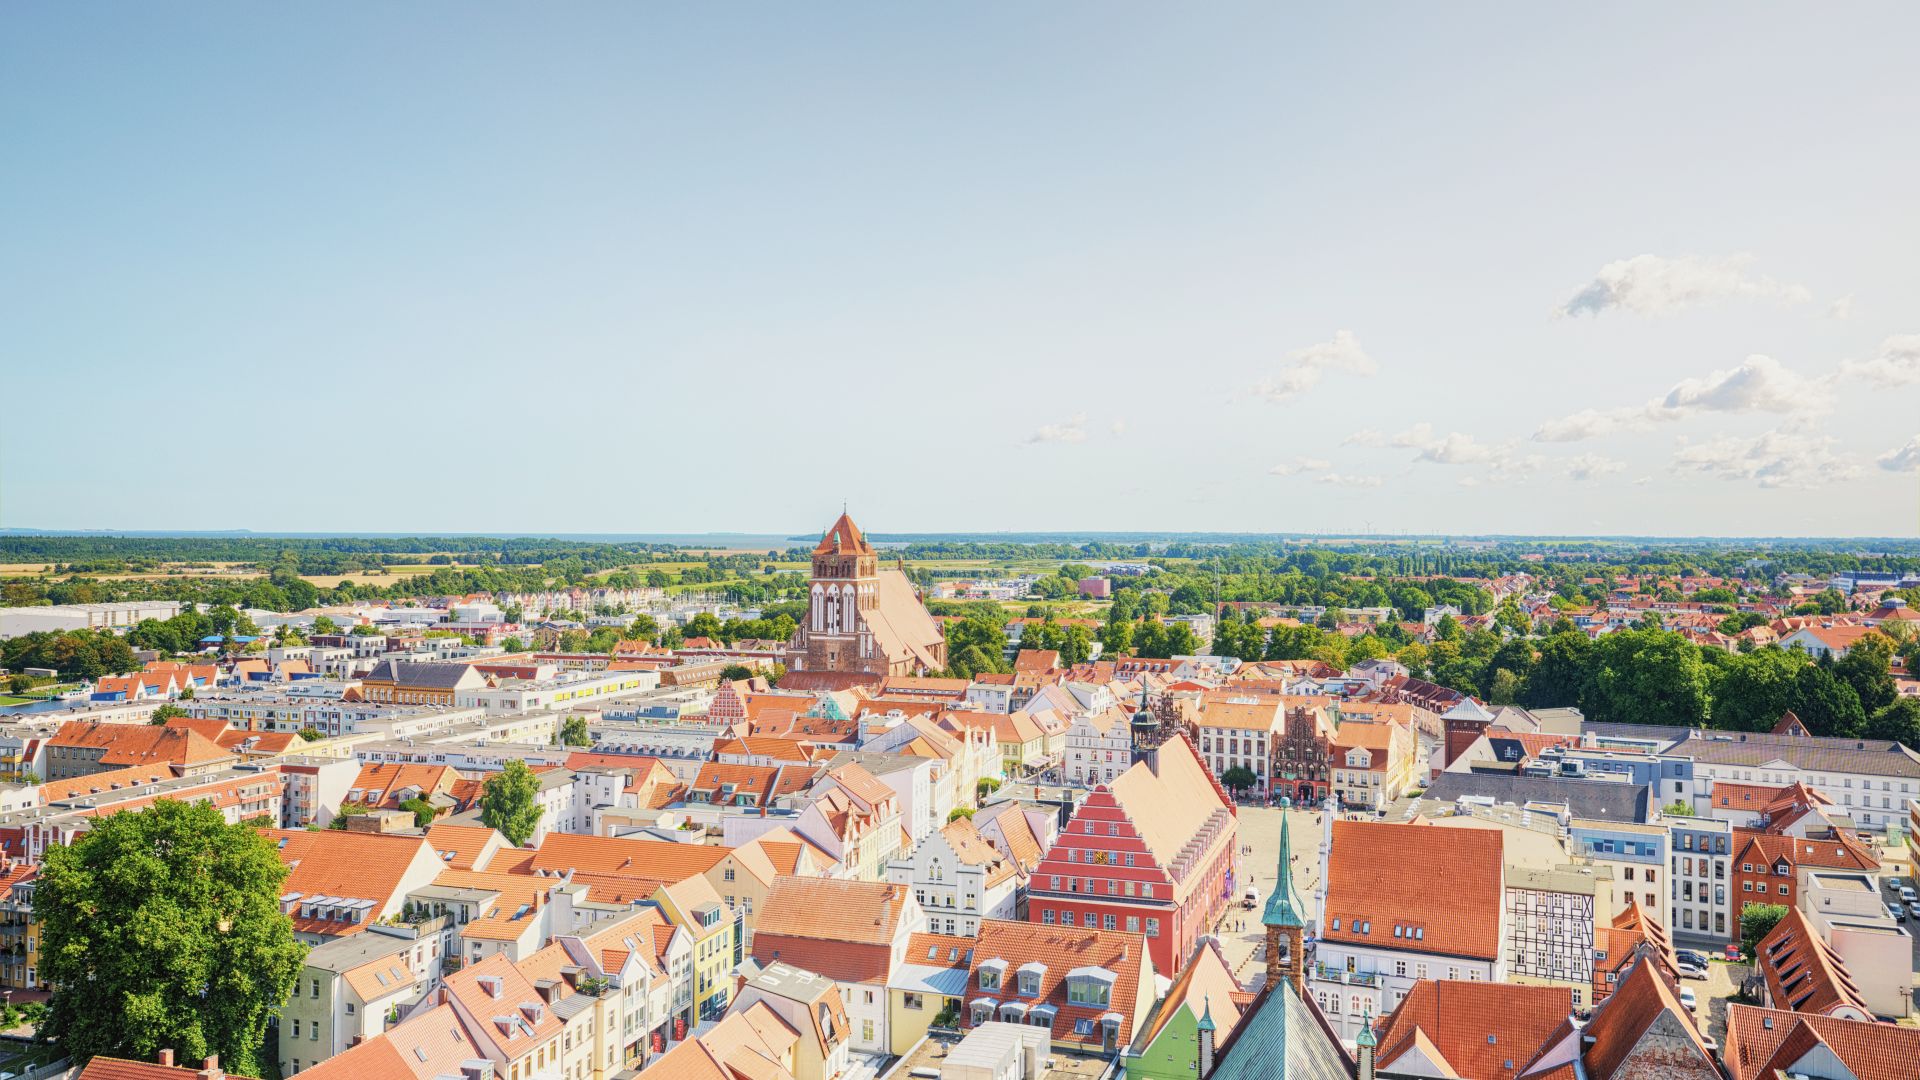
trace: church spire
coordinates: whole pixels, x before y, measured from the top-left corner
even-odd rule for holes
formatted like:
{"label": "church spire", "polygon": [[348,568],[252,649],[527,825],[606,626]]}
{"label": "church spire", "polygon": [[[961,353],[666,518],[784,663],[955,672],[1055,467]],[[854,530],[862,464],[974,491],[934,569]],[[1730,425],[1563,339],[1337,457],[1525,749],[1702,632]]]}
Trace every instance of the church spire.
{"label": "church spire", "polygon": [[1148,682],[1144,672],[1139,675],[1141,688],[1139,706],[1130,723],[1130,734],[1133,762],[1148,761],[1158,744],[1159,720],[1153,713],[1148,702]]}
{"label": "church spire", "polygon": [[1304,905],[1295,888],[1291,868],[1292,860],[1289,823],[1283,811],[1282,826],[1279,849],[1276,884],[1263,912],[1263,924],[1272,927],[1305,927]]}

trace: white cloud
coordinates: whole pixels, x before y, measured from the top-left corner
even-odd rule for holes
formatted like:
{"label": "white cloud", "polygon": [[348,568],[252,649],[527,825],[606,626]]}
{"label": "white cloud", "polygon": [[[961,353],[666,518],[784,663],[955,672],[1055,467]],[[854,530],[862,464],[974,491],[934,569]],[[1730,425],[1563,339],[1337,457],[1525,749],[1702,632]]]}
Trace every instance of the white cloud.
{"label": "white cloud", "polygon": [[1770,357],[1755,354],[1737,368],[1713,372],[1704,378],[1682,380],[1658,403],[1656,415],[1671,414],[1676,419],[1697,412],[1750,413],[1754,412],[1791,413],[1826,407],[1828,394],[1823,380],[1802,377]]}
{"label": "white cloud", "polygon": [[1027,438],[1027,444],[1059,444],[1084,442],[1086,438],[1085,424],[1088,417],[1084,413],[1076,415],[1064,423],[1043,425]]}
{"label": "white cloud", "polygon": [[1920,436],[1916,436],[1903,446],[1877,457],[1876,462],[1880,468],[1890,471],[1899,472],[1920,471]]}
{"label": "white cloud", "polygon": [[1798,374],[1767,355],[1754,354],[1736,368],[1714,371],[1704,377],[1680,380],[1664,395],[1640,405],[1604,410],[1586,409],[1540,425],[1531,437],[1538,442],[1569,442],[1595,438],[1623,431],[1642,430],[1658,422],[1676,421],[1705,413],[1763,413],[1811,415],[1831,407],[1830,378],[1809,378]]}
{"label": "white cloud", "polygon": [[1652,476],[1640,476],[1632,481],[1633,486],[1644,486],[1651,483]]}
{"label": "white cloud", "polygon": [[1597,454],[1587,453],[1564,460],[1563,467],[1568,480],[1585,481],[1625,470],[1626,463]]}
{"label": "white cloud", "polygon": [[1121,418],[1117,418],[1111,422],[1110,429],[1113,435],[1117,436],[1124,435],[1127,429],[1127,422]]}
{"label": "white cloud", "polygon": [[1352,475],[1336,473],[1328,473],[1319,477],[1318,482],[1324,484],[1354,488],[1379,488],[1383,483],[1383,478],[1375,475]]}
{"label": "white cloud", "polygon": [[1396,434],[1391,441],[1391,446],[1416,449],[1415,460],[1450,465],[1473,464],[1492,460],[1502,452],[1500,448],[1477,442],[1471,434],[1451,432],[1444,436],[1435,436],[1431,424],[1422,422],[1405,431]]}
{"label": "white cloud", "polygon": [[1826,313],[1826,318],[1843,321],[1851,318],[1854,313],[1855,301],[1853,295],[1847,295],[1836,299],[1829,304]]}
{"label": "white cloud", "polygon": [[1682,438],[1672,464],[1674,472],[1693,472],[1725,480],[1747,480],[1763,488],[1809,488],[1856,478],[1860,471],[1852,456],[1834,451],[1835,438],[1775,429],[1754,437],[1724,436],[1696,444]]}
{"label": "white cloud", "polygon": [[1920,383],[1920,334],[1890,336],[1881,343],[1874,357],[1865,361],[1853,360],[1844,361],[1841,367],[1842,374],[1864,378],[1883,386],[1901,386]]}
{"label": "white cloud", "polygon": [[1352,445],[1367,447],[1384,447],[1387,443],[1387,438],[1384,433],[1373,429],[1362,429],[1343,439],[1341,445],[1345,446]]}
{"label": "white cloud", "polygon": [[1480,478],[1476,476],[1466,476],[1460,478],[1457,482],[1458,486],[1470,488],[1474,488],[1480,486],[1482,482]]}
{"label": "white cloud", "polygon": [[1808,289],[1749,273],[1752,256],[1738,255],[1721,257],[1701,256],[1664,257],[1648,253],[1605,264],[1593,280],[1576,291],[1555,313],[1560,316],[1598,315],[1611,309],[1655,316],[1732,297],[1750,297],[1800,303],[1812,299]]}
{"label": "white cloud", "polygon": [[1322,472],[1331,468],[1331,463],[1324,459],[1309,457],[1300,457],[1274,465],[1268,472],[1277,476],[1291,476],[1306,472]]}
{"label": "white cloud", "polygon": [[1361,347],[1350,331],[1340,329],[1332,340],[1313,345],[1289,354],[1286,361],[1275,374],[1264,379],[1254,387],[1253,394],[1274,402],[1285,402],[1315,387],[1327,370],[1338,370],[1369,377],[1377,372],[1377,364]]}

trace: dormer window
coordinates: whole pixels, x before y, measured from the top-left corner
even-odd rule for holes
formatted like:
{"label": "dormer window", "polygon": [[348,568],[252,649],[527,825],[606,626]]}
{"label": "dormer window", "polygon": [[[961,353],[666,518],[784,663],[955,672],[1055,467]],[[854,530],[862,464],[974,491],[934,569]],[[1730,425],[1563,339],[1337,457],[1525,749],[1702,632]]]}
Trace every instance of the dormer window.
{"label": "dormer window", "polygon": [[1116,980],[1114,973],[1102,967],[1089,966],[1074,969],[1067,975],[1068,999],[1070,1004],[1093,1007],[1104,1007],[1110,1003],[1113,986]]}
{"label": "dormer window", "polygon": [[1022,965],[1018,970],[1018,994],[1027,997],[1038,997],[1047,968],[1045,964],[1037,961]]}
{"label": "dormer window", "polygon": [[980,989],[986,991],[998,991],[1002,984],[1007,965],[1005,960],[996,958],[982,963],[978,970],[978,981]]}

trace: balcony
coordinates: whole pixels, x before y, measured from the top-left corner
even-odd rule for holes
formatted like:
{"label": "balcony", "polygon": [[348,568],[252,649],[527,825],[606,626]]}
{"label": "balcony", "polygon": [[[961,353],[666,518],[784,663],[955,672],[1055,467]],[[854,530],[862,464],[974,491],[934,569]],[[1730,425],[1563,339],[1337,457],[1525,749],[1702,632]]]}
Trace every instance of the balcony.
{"label": "balcony", "polygon": [[1317,981],[1336,982],[1348,985],[1377,988],[1382,985],[1383,977],[1380,973],[1349,971],[1317,962],[1314,966],[1314,976]]}

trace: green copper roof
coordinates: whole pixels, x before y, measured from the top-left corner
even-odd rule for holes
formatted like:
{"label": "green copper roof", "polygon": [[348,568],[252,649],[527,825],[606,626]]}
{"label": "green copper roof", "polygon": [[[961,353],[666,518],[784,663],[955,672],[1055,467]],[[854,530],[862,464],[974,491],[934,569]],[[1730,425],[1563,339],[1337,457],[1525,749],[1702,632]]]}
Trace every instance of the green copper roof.
{"label": "green copper roof", "polygon": [[1266,926],[1289,927],[1305,927],[1304,911],[1305,907],[1295,888],[1291,868],[1292,859],[1288,819],[1283,816],[1278,858],[1277,882],[1264,910],[1263,921]]}
{"label": "green copper roof", "polygon": [[1210,1006],[1210,998],[1204,999],[1204,1008],[1203,1015],[1198,1023],[1198,1029],[1202,1031],[1211,1031],[1216,1030],[1216,1023],[1211,1019]]}
{"label": "green copper roof", "polygon": [[1378,1044],[1372,1028],[1370,1009],[1363,1014],[1361,1030],[1356,1039],[1356,1045],[1360,1047],[1374,1047]]}

